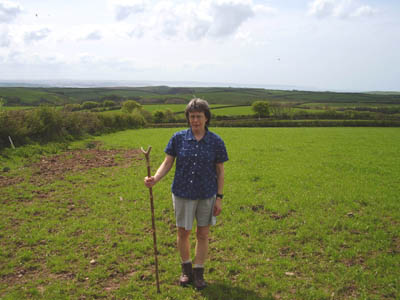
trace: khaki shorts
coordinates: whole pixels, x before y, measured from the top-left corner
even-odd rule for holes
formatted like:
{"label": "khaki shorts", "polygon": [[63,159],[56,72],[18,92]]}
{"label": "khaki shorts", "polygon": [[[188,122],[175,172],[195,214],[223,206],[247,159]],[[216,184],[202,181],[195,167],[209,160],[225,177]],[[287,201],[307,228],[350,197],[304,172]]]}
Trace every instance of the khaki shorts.
{"label": "khaki shorts", "polygon": [[191,230],[193,225],[194,219],[195,217],[197,222],[197,226],[204,227],[202,226],[216,225],[216,216],[213,216],[213,208],[216,200],[216,196],[207,199],[197,200],[193,200],[179,197],[172,194],[172,197],[176,220],[176,226],[185,228],[185,230]]}

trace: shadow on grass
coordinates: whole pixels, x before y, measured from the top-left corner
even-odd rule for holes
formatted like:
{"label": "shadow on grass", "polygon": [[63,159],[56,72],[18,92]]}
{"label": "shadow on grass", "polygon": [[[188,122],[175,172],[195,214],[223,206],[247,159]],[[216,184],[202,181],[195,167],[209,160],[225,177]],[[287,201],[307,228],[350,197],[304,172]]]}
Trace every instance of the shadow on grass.
{"label": "shadow on grass", "polygon": [[208,287],[201,291],[202,296],[210,300],[245,300],[243,299],[250,300],[274,300],[274,297],[271,295],[265,296],[261,296],[256,293],[256,291],[251,290],[240,287],[236,287],[226,282],[213,282],[215,283],[210,283]]}

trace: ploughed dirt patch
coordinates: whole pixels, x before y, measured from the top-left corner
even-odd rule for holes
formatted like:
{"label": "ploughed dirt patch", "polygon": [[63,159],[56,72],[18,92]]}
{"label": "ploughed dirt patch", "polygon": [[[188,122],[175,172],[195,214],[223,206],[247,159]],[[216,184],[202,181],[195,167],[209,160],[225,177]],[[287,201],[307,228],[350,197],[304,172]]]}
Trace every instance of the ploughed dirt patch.
{"label": "ploughed dirt patch", "polygon": [[[143,160],[143,156],[139,149],[134,149],[124,150],[120,149],[104,150],[96,148],[97,149],[83,149],[70,151],[54,156],[46,156],[29,166],[33,171],[30,181],[32,183],[37,184],[50,182],[56,180],[62,180],[67,173],[81,172],[90,169],[102,167],[113,167],[117,166],[126,167],[130,167],[133,161]],[[3,187],[20,183],[25,179],[21,177],[15,177],[1,176],[0,174],[0,187]]]}
{"label": "ploughed dirt patch", "polygon": [[34,163],[31,167],[33,168],[34,172],[31,178],[31,183],[42,182],[44,178],[47,181],[58,180],[63,179],[65,174],[68,173],[79,172],[95,168],[104,167],[114,167],[116,166],[129,167],[133,160],[143,159],[140,155],[141,153],[139,149],[120,150],[82,149],[84,150],[78,150],[66,152],[55,156],[42,158],[39,162]]}
{"label": "ploughed dirt patch", "polygon": [[21,177],[13,177],[1,176],[0,174],[0,187],[5,187],[11,185],[17,184],[25,180]]}

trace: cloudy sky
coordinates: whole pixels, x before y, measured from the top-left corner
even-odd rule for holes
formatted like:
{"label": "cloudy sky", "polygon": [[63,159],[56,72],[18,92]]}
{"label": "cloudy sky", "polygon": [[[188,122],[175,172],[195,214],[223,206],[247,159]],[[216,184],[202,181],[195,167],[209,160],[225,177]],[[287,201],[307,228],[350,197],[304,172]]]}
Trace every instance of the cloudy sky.
{"label": "cloudy sky", "polygon": [[270,85],[286,85],[335,90],[400,90],[400,0],[197,0],[145,0],[0,0],[0,80],[64,79],[182,81]]}

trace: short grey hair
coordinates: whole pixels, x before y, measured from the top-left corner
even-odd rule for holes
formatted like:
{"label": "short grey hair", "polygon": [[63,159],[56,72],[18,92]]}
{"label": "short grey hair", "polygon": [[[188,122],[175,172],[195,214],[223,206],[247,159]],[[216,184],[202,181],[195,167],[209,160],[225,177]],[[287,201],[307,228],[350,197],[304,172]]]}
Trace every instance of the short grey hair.
{"label": "short grey hair", "polygon": [[206,126],[208,126],[211,119],[211,114],[208,102],[205,100],[198,98],[193,98],[188,104],[186,107],[185,112],[186,118],[189,124],[189,113],[192,112],[204,112],[206,119],[207,117]]}

